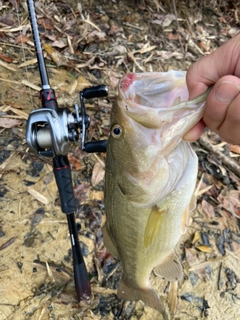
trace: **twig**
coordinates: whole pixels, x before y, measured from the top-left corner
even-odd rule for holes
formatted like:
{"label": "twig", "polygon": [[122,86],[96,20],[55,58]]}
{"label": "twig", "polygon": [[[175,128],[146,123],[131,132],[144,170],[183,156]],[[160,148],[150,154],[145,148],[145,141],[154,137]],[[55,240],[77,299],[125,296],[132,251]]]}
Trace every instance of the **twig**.
{"label": "twig", "polygon": [[201,145],[208,151],[213,153],[221,160],[223,164],[225,164],[228,169],[233,172],[236,176],[240,178],[240,167],[236,162],[231,159],[215,148],[214,147],[211,143],[207,137],[202,135],[198,140]]}
{"label": "twig", "polygon": [[121,23],[124,25],[131,28],[135,28],[135,29],[143,31],[144,29],[141,27],[133,25],[129,23]]}
{"label": "twig", "polygon": [[[180,33],[180,28],[178,20],[176,5],[176,4],[175,0],[172,0],[174,11],[175,17],[176,15],[176,19],[178,31],[179,35]],[[179,37],[179,41],[182,53],[185,59],[185,53],[181,39],[181,37]]]}

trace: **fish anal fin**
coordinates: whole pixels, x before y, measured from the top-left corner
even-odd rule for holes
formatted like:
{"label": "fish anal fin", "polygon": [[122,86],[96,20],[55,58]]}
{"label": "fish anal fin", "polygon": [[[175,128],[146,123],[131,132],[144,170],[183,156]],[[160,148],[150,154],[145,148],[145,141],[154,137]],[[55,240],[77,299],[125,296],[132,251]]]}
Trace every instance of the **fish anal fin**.
{"label": "fish anal fin", "polygon": [[144,233],[144,245],[145,249],[147,249],[151,247],[151,246],[156,240],[159,235],[160,230],[161,226],[162,218],[162,214],[166,212],[166,210],[160,210],[156,204],[155,206],[153,206],[149,216],[148,219]]}
{"label": "fish anal fin", "polygon": [[106,224],[105,224],[102,229],[103,229],[103,239],[104,243],[108,250],[114,257],[119,258],[119,256],[118,251],[116,247],[112,241],[112,240],[109,234]]}
{"label": "fish anal fin", "polygon": [[124,274],[119,285],[117,295],[121,298],[125,300],[137,301],[139,300],[143,301],[146,305],[156,310],[157,310],[163,314],[165,313],[164,310],[165,310],[163,304],[159,298],[154,290],[150,287],[143,288],[137,287],[137,288],[129,286],[129,281],[125,281],[124,278]]}
{"label": "fish anal fin", "polygon": [[166,260],[154,269],[154,272],[156,276],[161,277],[169,281],[176,281],[180,280],[183,276],[183,270],[180,262],[178,258],[174,252],[173,252],[165,259]]}

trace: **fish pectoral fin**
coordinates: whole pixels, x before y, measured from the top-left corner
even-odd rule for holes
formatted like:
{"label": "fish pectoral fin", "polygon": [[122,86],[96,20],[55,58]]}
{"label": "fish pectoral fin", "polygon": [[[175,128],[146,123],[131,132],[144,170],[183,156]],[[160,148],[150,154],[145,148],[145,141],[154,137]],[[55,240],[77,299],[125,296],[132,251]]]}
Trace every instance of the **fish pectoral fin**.
{"label": "fish pectoral fin", "polygon": [[182,266],[178,258],[174,252],[172,252],[165,260],[165,261],[158,266],[159,267],[154,268],[154,274],[159,277],[163,278],[169,281],[177,281],[181,279],[183,275],[183,271]]}
{"label": "fish pectoral fin", "polygon": [[134,189],[131,182],[129,185],[125,184],[120,184],[122,183],[118,182],[118,186],[122,194],[127,200],[138,203],[143,203],[147,201],[148,201],[148,196],[144,190],[139,186],[134,185]]}
{"label": "fish pectoral fin", "polygon": [[189,219],[189,205],[185,210],[183,214],[182,222],[181,227],[181,234],[185,234],[186,230],[187,230],[187,226]]}
{"label": "fish pectoral fin", "polygon": [[183,233],[184,235],[187,229],[188,223],[189,225],[189,221],[190,211],[191,213],[194,209],[195,211],[196,205],[196,197],[193,193],[193,195],[191,199],[189,204],[185,210],[183,214],[181,230],[182,235]]}
{"label": "fish pectoral fin", "polygon": [[112,241],[112,240],[109,234],[106,224],[105,224],[102,229],[103,231],[103,240],[106,247],[111,254],[115,257],[119,259],[119,255],[118,251],[116,247]]}
{"label": "fish pectoral fin", "polygon": [[165,313],[163,304],[159,298],[156,293],[150,286],[145,288],[136,287],[132,287],[129,285],[129,281],[125,280],[124,279],[124,273],[123,275],[119,285],[117,295],[121,298],[125,300],[136,301],[140,300],[142,301],[148,306],[152,308],[157,310],[163,314]]}
{"label": "fish pectoral fin", "polygon": [[161,225],[162,221],[162,217],[163,213],[166,213],[166,210],[160,210],[156,204],[155,206],[153,206],[150,214],[148,218],[148,219],[144,233],[144,245],[145,249],[149,249],[151,246],[156,240],[160,232]]}
{"label": "fish pectoral fin", "polygon": [[190,199],[189,210],[190,212],[194,211],[196,208],[196,203],[197,199],[195,194],[193,194],[191,200]]}

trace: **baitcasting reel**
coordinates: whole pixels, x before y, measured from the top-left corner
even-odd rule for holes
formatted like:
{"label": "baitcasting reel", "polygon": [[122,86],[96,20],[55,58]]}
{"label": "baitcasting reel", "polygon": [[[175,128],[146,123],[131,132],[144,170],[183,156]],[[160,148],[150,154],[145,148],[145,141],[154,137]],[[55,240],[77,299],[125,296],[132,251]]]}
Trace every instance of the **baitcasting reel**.
{"label": "baitcasting reel", "polygon": [[78,104],[75,104],[75,113],[72,113],[68,108],[58,108],[54,90],[50,88],[41,90],[40,96],[42,101],[43,108],[32,111],[27,122],[26,139],[28,145],[31,150],[38,153],[43,156],[51,157],[61,155],[67,155],[71,142],[80,140],[78,139],[81,134],[81,149],[89,153],[96,152],[105,152],[106,150],[107,140],[96,141],[85,143],[86,133],[90,123],[90,119],[86,112],[84,101],[84,98],[87,99],[99,97],[105,97],[109,94],[106,85],[100,85],[87,88],[80,92],[80,107],[81,111],[79,114],[79,108]]}

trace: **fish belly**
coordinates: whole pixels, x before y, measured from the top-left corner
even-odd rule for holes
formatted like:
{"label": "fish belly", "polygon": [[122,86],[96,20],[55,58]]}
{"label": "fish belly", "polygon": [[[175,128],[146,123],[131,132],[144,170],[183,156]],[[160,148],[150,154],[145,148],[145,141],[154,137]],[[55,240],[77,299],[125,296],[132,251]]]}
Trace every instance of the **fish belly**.
{"label": "fish belly", "polygon": [[142,300],[147,304],[156,309],[162,311],[161,302],[158,306],[157,298],[150,285],[149,280],[150,274],[153,269],[164,264],[173,251],[182,233],[182,223],[184,214],[191,200],[194,191],[196,179],[198,162],[195,153],[190,149],[188,164],[184,175],[180,180],[176,188],[155,205],[159,210],[159,216],[160,222],[158,227],[159,229],[152,242],[147,247],[144,237],[150,216],[153,208],[140,208],[135,205],[124,196],[118,186],[116,177],[108,172],[106,176],[107,197],[105,202],[107,221],[105,227],[105,243],[111,253],[118,257],[122,261],[123,275],[119,288],[118,295],[128,300]]}

